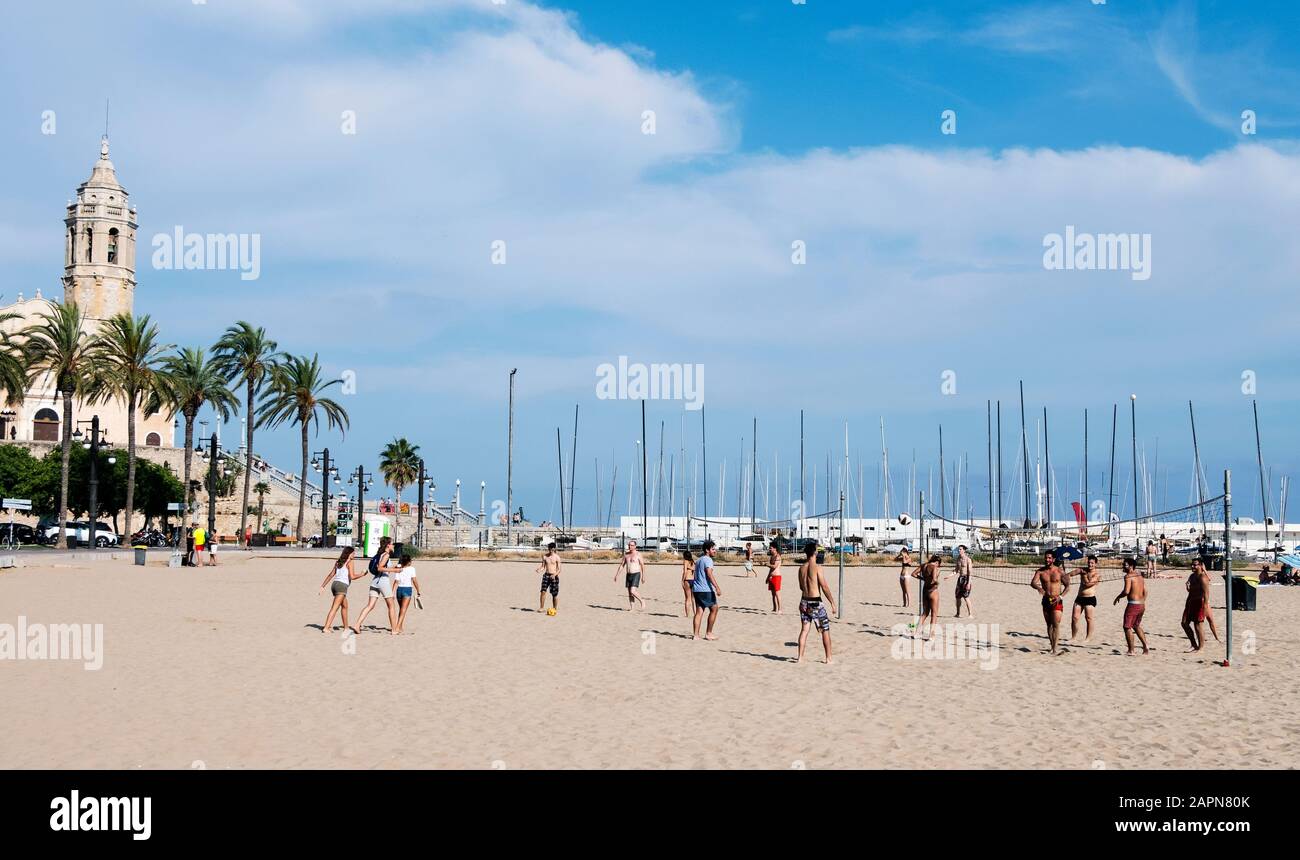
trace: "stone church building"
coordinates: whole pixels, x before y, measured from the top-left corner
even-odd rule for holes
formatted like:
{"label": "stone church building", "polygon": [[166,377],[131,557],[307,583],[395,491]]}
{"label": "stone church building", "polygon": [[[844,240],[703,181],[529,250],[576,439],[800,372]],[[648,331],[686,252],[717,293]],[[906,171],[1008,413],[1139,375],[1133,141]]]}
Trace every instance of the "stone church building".
{"label": "stone church building", "polygon": [[[64,221],[64,269],[62,277],[63,296],[80,307],[87,326],[97,327],[105,320],[121,312],[133,312],[136,283],[137,210],[119,181],[110,157],[108,139],[104,138],[89,178],[77,187],[75,199],[69,202]],[[62,402],[53,377],[48,374],[36,381],[19,406],[0,406],[0,436],[5,442],[56,443],[60,439]],[[163,413],[145,417],[142,410],[136,417],[137,443],[143,456],[157,454],[149,459],[170,460],[168,449],[174,448],[176,435],[174,420]],[[88,420],[97,414],[109,445],[124,447],[127,440],[126,405],[118,400],[87,407],[79,398],[74,400],[74,421]],[[16,302],[0,308],[0,314],[16,317],[0,324],[10,334],[38,321],[53,306],[39,288],[30,299],[19,293]]]}

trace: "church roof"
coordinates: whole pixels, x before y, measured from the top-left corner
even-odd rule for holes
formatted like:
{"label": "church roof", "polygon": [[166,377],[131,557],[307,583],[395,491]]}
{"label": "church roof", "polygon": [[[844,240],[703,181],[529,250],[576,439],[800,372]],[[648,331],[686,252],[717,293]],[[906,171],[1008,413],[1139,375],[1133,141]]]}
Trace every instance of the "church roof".
{"label": "church roof", "polygon": [[115,168],[109,157],[109,143],[108,138],[104,137],[101,142],[100,156],[93,167],[90,178],[78,188],[78,193],[88,188],[98,188],[118,190],[126,194],[116,176]]}

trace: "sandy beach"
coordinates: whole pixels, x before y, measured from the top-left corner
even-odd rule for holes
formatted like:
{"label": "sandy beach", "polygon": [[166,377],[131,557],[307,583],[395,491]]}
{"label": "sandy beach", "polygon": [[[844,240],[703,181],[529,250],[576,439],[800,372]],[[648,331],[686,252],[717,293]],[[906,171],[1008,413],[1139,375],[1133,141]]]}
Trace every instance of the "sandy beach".
{"label": "sandy beach", "polygon": [[[0,735],[0,767],[13,768],[1033,768],[1291,768],[1300,764],[1300,736],[1292,727],[1300,695],[1300,588],[1261,588],[1258,612],[1235,614],[1236,659],[1223,669],[1221,645],[1191,656],[1179,627],[1184,591],[1180,580],[1153,580],[1145,624],[1154,653],[1146,657],[1124,657],[1120,607],[1109,606],[1118,584],[1102,583],[1095,641],[1046,656],[1038,597],[1026,587],[975,580],[973,602],[993,651],[941,659],[918,659],[894,632],[911,618],[900,606],[894,568],[849,568],[843,620],[834,623],[835,665],[826,666],[815,634],[803,665],[794,665],[798,593],[793,569],[786,570],[784,616],[771,615],[762,576],[746,579],[740,566],[721,566],[722,609],[716,642],[691,642],[676,566],[651,566],[644,587],[647,611],[631,613],[612,564],[566,564],[557,616],[538,613],[537,561],[419,562],[425,609],[411,609],[407,636],[389,637],[382,605],[359,637],[321,634],[328,598],[317,594],[328,560],[256,557],[230,552],[217,569],[173,569],[111,561],[0,571],[0,624],[103,624],[103,667],[89,672],[81,661],[0,660],[6,725]],[[368,576],[349,592],[353,619],[365,603]],[[1213,607],[1222,632],[1224,614],[1221,582],[1217,581]],[[941,620],[952,621],[952,593],[945,584]]]}

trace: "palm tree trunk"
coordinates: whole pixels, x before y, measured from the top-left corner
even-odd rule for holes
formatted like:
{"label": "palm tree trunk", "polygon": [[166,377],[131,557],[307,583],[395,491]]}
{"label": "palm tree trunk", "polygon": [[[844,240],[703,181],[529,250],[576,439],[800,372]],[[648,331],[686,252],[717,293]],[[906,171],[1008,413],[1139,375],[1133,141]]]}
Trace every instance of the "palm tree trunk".
{"label": "palm tree trunk", "polygon": [[396,482],[395,487],[396,504],[395,511],[395,518],[394,541],[398,540],[400,536],[401,514],[401,497],[402,485]]}
{"label": "palm tree trunk", "polygon": [[193,436],[196,413],[185,412],[184,455],[184,506],[182,527],[184,527],[191,515],[192,494],[191,485],[191,466],[193,451]]}
{"label": "palm tree trunk", "polygon": [[258,523],[259,532],[265,528],[264,519],[264,493],[259,492]]}
{"label": "palm tree trunk", "polygon": [[[124,520],[125,528],[124,535],[128,537],[133,534],[131,527],[134,503],[134,489],[136,469],[136,431],[135,416],[137,395],[133,390],[128,396],[127,434],[128,450],[128,467]],[[96,539],[95,527],[93,523],[90,525],[92,542]]]}
{"label": "palm tree trunk", "polygon": [[247,380],[246,409],[245,413],[246,427],[246,459],[238,540],[243,542],[246,529],[247,510],[249,506],[251,471],[253,452],[254,420],[254,383],[251,377]]}
{"label": "palm tree trunk", "polygon": [[64,415],[62,441],[61,480],[59,502],[59,522],[58,543],[66,545],[66,538],[65,531],[67,527],[68,515],[68,501],[70,458],[72,439],[72,392],[65,389],[63,393],[64,407]]}
{"label": "palm tree trunk", "polygon": [[299,543],[301,545],[304,521],[306,490],[306,481],[305,477],[308,467],[309,448],[308,433],[308,423],[305,419],[301,424],[302,469],[299,481],[300,485],[298,513],[296,535]]}

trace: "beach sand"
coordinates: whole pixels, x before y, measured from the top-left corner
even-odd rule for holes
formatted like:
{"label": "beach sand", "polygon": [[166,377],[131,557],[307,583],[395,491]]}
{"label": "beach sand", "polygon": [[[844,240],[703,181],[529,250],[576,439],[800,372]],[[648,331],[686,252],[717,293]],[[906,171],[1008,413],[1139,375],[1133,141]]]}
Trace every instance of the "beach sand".
{"label": "beach sand", "polygon": [[[784,616],[771,615],[762,576],[745,580],[739,566],[719,566],[724,597],[716,642],[690,641],[676,566],[652,566],[644,589],[648,610],[631,614],[613,564],[567,564],[556,617],[538,613],[536,562],[419,562],[425,609],[412,608],[406,637],[390,637],[382,603],[355,639],[320,632],[329,598],[317,594],[328,560],[254,557],[231,551],[218,568],[183,569],[104,562],[0,571],[0,622],[103,624],[104,666],[95,672],[74,661],[0,661],[4,722],[0,737],[0,768],[959,768],[1288,768],[1300,765],[1300,734],[1292,729],[1300,694],[1300,588],[1261,588],[1257,613],[1235,613],[1236,656],[1231,668],[1221,667],[1222,646],[1189,656],[1178,624],[1185,592],[1180,580],[1151,580],[1146,626],[1153,654],[1126,658],[1113,581],[1099,588],[1099,631],[1092,644],[1047,657],[1038,598],[1028,587],[974,580],[975,623],[999,624],[995,659],[901,659],[893,627],[905,622],[894,568],[848,568],[843,619],[833,625],[835,665],[825,666],[815,632],[803,665],[794,665],[798,594],[794,568],[785,569]],[[352,619],[364,605],[369,576],[351,586]],[[953,621],[950,581],[942,591],[942,621]],[[1223,632],[1222,583],[1217,578],[1213,606]]]}

